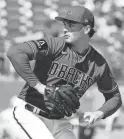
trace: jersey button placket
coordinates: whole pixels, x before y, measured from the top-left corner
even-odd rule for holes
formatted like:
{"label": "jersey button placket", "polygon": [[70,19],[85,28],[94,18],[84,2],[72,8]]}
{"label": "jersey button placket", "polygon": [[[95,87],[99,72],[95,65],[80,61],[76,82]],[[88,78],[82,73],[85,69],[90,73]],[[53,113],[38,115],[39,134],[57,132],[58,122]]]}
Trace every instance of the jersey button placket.
{"label": "jersey button placket", "polygon": [[71,61],[72,67],[75,67],[75,65],[77,62],[77,58],[76,54],[72,51],[72,60]]}

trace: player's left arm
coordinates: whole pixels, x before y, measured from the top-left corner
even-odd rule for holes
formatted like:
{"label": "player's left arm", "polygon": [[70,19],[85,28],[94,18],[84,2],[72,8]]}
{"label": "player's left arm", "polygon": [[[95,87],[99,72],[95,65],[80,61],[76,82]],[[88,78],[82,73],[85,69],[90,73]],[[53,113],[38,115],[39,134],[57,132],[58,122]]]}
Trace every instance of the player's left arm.
{"label": "player's left arm", "polygon": [[102,75],[101,73],[101,76],[97,82],[97,85],[99,90],[103,95],[105,98],[105,102],[101,108],[99,108],[99,111],[102,111],[104,114],[103,118],[105,118],[111,115],[117,111],[121,106],[122,104],[121,95],[116,81],[115,80],[115,79],[108,64],[106,62],[104,68]]}
{"label": "player's left arm", "polygon": [[103,95],[105,98],[105,103],[97,110],[93,112],[86,112],[80,115],[79,118],[79,122],[82,123],[86,122],[86,126],[89,126],[95,123],[95,122],[105,118],[113,114],[114,113],[121,107],[122,103],[120,92],[117,84],[107,63],[104,63],[101,67],[99,71],[100,71],[100,75],[98,80],[97,81],[97,85],[99,90]]}

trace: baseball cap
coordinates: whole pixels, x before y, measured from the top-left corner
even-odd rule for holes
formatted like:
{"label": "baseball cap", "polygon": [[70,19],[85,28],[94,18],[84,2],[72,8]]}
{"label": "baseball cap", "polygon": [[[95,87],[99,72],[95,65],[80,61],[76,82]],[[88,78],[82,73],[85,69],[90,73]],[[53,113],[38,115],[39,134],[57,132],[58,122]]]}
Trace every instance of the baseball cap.
{"label": "baseball cap", "polygon": [[68,20],[73,21],[84,24],[85,25],[90,25],[92,29],[93,27],[94,29],[94,17],[91,11],[83,6],[74,6],[70,8],[64,17],[59,16],[55,17],[55,19],[61,21]]}

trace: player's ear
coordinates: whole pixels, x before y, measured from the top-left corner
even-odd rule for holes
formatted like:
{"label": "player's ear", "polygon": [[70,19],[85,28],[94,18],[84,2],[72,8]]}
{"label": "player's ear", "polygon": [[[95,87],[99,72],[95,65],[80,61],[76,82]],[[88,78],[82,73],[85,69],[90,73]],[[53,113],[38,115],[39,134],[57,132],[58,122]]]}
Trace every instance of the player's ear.
{"label": "player's ear", "polygon": [[91,29],[90,25],[86,25],[88,26],[85,26],[84,33],[87,34],[89,33]]}

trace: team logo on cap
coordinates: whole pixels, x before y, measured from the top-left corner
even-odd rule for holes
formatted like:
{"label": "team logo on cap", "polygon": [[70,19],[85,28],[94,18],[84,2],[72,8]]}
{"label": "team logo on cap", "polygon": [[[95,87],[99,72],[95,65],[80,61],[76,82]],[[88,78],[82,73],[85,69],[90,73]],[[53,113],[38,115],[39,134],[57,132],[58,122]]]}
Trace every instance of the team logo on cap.
{"label": "team logo on cap", "polygon": [[68,14],[72,14],[72,10],[70,10],[66,13]]}
{"label": "team logo on cap", "polygon": [[86,18],[84,22],[87,23],[88,23],[88,20]]}

